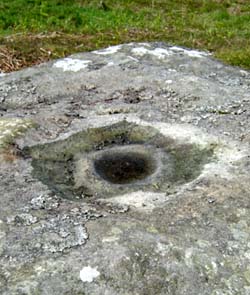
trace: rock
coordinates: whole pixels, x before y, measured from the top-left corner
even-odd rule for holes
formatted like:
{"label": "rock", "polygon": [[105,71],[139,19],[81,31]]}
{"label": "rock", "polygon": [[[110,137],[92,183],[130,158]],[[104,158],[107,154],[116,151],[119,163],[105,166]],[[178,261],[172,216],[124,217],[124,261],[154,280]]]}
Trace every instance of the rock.
{"label": "rock", "polygon": [[138,294],[188,294],[192,295],[229,294],[249,295],[250,231],[250,217],[249,200],[250,182],[249,145],[250,141],[249,100],[250,77],[249,72],[222,64],[211,57],[209,53],[158,43],[130,43],[92,52],[76,54],[70,57],[6,75],[1,75],[0,82],[0,193],[1,197],[0,248],[0,293],[4,295],[21,294],[61,295],[74,294],[105,294],[109,295]]}

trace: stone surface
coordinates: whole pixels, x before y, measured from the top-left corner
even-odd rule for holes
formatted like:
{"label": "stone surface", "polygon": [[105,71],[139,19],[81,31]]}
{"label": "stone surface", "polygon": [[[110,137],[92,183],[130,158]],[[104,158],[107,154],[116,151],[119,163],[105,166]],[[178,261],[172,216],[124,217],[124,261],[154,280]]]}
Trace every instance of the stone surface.
{"label": "stone surface", "polygon": [[[31,294],[52,295],[101,295],[168,294],[213,295],[250,294],[250,169],[249,136],[250,73],[237,68],[226,66],[211,57],[208,53],[171,46],[161,43],[121,45],[93,52],[83,53],[0,77],[0,273],[0,293],[4,295]],[[154,162],[152,173],[142,180],[124,184],[109,183],[96,172],[92,162],[103,153],[124,152],[135,150]]]}

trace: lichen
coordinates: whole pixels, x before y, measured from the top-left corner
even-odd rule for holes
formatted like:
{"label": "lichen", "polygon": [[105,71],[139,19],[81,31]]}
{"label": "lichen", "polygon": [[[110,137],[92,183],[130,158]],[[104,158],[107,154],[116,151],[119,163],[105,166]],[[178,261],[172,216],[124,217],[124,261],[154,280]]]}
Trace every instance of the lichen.
{"label": "lichen", "polygon": [[0,151],[7,147],[9,144],[13,143],[16,137],[23,135],[28,129],[33,127],[35,126],[34,122],[31,121],[27,119],[11,118],[1,118],[0,121]]}

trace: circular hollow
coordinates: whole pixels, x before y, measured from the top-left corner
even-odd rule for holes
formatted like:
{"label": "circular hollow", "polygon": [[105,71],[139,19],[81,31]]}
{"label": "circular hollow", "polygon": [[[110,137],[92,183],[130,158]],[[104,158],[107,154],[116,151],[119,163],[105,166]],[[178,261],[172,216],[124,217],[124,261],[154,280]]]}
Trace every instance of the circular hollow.
{"label": "circular hollow", "polygon": [[118,184],[126,184],[138,181],[144,179],[155,171],[155,164],[152,158],[147,155],[139,153],[133,152],[123,152],[114,152],[111,154],[104,154],[99,158],[94,160],[94,167],[97,174],[105,180],[111,183]]}

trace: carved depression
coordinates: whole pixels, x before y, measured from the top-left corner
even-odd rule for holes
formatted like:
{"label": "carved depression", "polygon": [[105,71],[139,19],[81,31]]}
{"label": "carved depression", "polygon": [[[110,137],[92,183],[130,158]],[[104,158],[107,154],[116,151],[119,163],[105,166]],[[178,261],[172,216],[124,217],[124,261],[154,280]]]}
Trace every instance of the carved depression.
{"label": "carved depression", "polygon": [[128,193],[139,190],[171,193],[176,187],[191,181],[200,175],[204,165],[210,161],[213,156],[212,148],[198,146],[188,143],[180,143],[174,138],[166,137],[153,127],[139,125],[124,121],[112,125],[95,128],[90,128],[70,136],[65,139],[46,144],[26,147],[23,152],[32,158],[33,176],[48,186],[50,190],[64,198],[79,200],[99,197],[106,198],[119,194]]}

